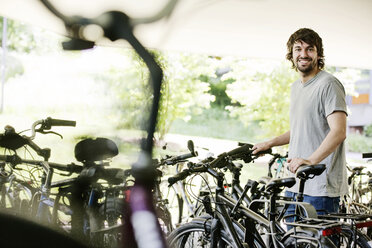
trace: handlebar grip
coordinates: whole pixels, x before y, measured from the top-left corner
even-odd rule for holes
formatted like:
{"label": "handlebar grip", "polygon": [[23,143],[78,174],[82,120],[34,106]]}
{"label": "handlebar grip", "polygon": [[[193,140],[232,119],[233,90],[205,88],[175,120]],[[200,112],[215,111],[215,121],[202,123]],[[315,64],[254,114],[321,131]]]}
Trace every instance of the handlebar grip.
{"label": "handlebar grip", "polygon": [[250,148],[254,147],[253,146],[253,144],[241,142],[238,142],[238,146],[245,146],[246,145]]}
{"label": "handlebar grip", "polygon": [[162,162],[168,165],[172,165],[178,163],[180,161],[197,156],[198,156],[198,154],[195,150],[194,152],[180,155],[175,157],[172,157]]}
{"label": "handlebar grip", "polygon": [[73,173],[80,173],[82,171],[83,167],[75,164],[74,163],[68,164],[61,164],[50,162],[49,161],[49,166],[56,169]]}
{"label": "handlebar grip", "polygon": [[228,152],[227,151],[227,155],[231,156],[245,152],[250,152],[250,150],[252,147],[252,145],[250,144],[246,144],[242,146],[232,150]]}
{"label": "handlebar grip", "polygon": [[198,156],[198,154],[195,150],[194,152],[180,155],[173,158],[172,160],[174,161],[183,160],[197,156]]}
{"label": "handlebar grip", "polygon": [[49,117],[45,120],[52,126],[71,126],[75,127],[76,125],[76,121],[66,120],[58,119],[54,119],[50,117]]}
{"label": "handlebar grip", "polygon": [[169,186],[171,186],[175,183],[186,178],[190,173],[188,169],[186,169],[172,177],[169,177],[168,180]]}
{"label": "handlebar grip", "polygon": [[372,158],[372,153],[363,153],[362,156],[362,158]]}
{"label": "handlebar grip", "polygon": [[253,155],[259,156],[258,155],[268,154],[272,153],[272,149],[270,147],[269,149],[262,151],[259,152]]}
{"label": "handlebar grip", "polygon": [[224,154],[220,154],[217,158],[213,159],[210,163],[211,168],[219,168],[225,165],[226,157],[226,153],[222,153]]}

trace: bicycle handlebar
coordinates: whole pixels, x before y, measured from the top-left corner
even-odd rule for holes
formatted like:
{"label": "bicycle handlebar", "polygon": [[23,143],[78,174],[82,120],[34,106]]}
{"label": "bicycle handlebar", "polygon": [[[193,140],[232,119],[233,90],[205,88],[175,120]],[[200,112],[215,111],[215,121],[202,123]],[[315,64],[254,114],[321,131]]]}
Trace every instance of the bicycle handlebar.
{"label": "bicycle handlebar", "polygon": [[173,165],[183,161],[189,158],[195,157],[199,155],[198,154],[197,151],[196,151],[189,153],[180,155],[173,157],[168,158],[161,161],[160,165],[164,164],[169,165]]}
{"label": "bicycle handlebar", "polygon": [[228,152],[225,152],[221,154],[215,159],[210,163],[211,167],[216,168],[218,168],[223,167],[225,163],[222,163],[229,157],[232,159],[241,159],[245,162],[247,163],[251,162],[255,159],[264,154],[270,154],[272,153],[272,149],[265,150],[253,155],[252,152],[251,148],[254,146],[250,144],[245,144],[240,147],[234,149]]}
{"label": "bicycle handlebar", "polygon": [[47,125],[54,126],[70,126],[75,127],[76,125],[76,121],[67,120],[59,119],[54,119],[50,117],[49,116],[46,120],[45,118],[45,122],[49,124]]}
{"label": "bicycle handlebar", "polygon": [[251,151],[249,150],[254,146],[250,144],[245,144],[243,145],[228,152],[227,151],[227,155],[232,156],[237,155],[242,153],[246,153],[247,151]]}
{"label": "bicycle handlebar", "polygon": [[178,173],[172,177],[169,177],[168,179],[169,187],[173,185],[173,184],[186,178],[190,175],[194,173],[208,172],[210,174],[215,177],[218,176],[218,173],[213,169],[203,164],[202,165],[198,164],[193,164],[196,165],[189,168],[190,169],[185,169],[179,173]]}
{"label": "bicycle handlebar", "polygon": [[179,181],[183,180],[191,174],[189,170],[190,169],[184,169],[184,170],[177,174],[172,177],[169,177],[168,179],[169,187],[173,185],[175,183]]}
{"label": "bicycle handlebar", "polygon": [[[42,132],[45,130],[49,130],[53,127],[51,126],[68,126],[75,127],[76,125],[76,121],[59,119],[55,119],[50,117],[46,117],[48,118],[36,121],[32,124],[31,131],[31,136],[27,137],[32,140],[33,140],[36,134],[36,132]],[[37,129],[35,128],[39,125],[41,125],[41,127]]]}

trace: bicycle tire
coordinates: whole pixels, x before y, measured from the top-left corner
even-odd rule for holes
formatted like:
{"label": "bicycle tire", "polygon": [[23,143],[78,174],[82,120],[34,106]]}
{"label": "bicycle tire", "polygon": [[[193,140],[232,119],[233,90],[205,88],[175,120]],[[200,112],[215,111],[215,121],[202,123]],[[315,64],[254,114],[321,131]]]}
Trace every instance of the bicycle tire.
{"label": "bicycle tire", "polygon": [[176,185],[172,185],[171,187],[168,186],[168,182],[166,180],[162,180],[159,186],[161,192],[162,198],[162,199],[166,200],[166,204],[168,209],[171,214],[172,224],[174,227],[180,225],[187,214],[185,210],[184,214],[184,205],[185,205],[184,201],[182,197],[176,188],[177,187]]}
{"label": "bicycle tire", "polygon": [[[208,240],[208,233],[211,228],[211,221],[205,216],[196,218],[191,221],[180,226],[174,230],[168,237],[167,242],[170,248],[200,247],[210,247],[210,240]],[[226,231],[221,230],[221,237],[219,241],[218,247],[235,247]],[[244,240],[245,233],[245,229],[240,225],[234,221],[234,228],[237,233],[240,240]],[[254,240],[254,247],[265,247],[255,240]],[[196,237],[197,244],[188,242],[190,241],[194,241],[196,240],[189,237]],[[249,246],[247,244],[243,244],[244,248]]]}
{"label": "bicycle tire", "polygon": [[357,229],[356,232],[356,240],[353,239],[353,234],[354,234],[350,227],[343,227],[341,233],[340,232],[341,238],[341,244],[338,246],[349,248],[347,247],[364,248],[371,248],[372,246],[372,242],[370,238],[369,238]]}
{"label": "bicycle tire", "polygon": [[368,206],[367,206],[364,204],[356,202],[355,203],[354,201],[350,203],[349,206],[350,211],[349,212],[353,214],[370,214],[371,212],[371,208]]}
{"label": "bicycle tire", "polygon": [[157,215],[158,220],[162,231],[165,235],[168,235],[174,228],[173,229],[171,214],[166,207],[167,206],[157,205],[155,210]]}
{"label": "bicycle tire", "polygon": [[[210,247],[210,240],[208,240],[208,235],[205,230],[205,228],[202,224],[198,223],[191,222],[182,225],[174,230],[169,236],[167,240],[169,247],[174,248],[200,247]],[[218,247],[234,247],[226,233],[222,231],[221,235],[220,246]]]}
{"label": "bicycle tire", "polygon": [[22,182],[12,181],[14,182],[9,182],[1,184],[0,195],[0,209],[5,212],[12,214],[26,217],[27,216],[31,216],[30,208],[32,203],[32,199],[35,189],[26,183]]}

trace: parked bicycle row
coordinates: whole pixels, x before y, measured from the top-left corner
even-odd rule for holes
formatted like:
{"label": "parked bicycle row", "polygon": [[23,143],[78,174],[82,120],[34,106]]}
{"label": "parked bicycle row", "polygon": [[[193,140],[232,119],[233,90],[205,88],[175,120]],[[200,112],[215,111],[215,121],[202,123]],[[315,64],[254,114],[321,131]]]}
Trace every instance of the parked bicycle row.
{"label": "parked bicycle row", "polygon": [[[297,170],[296,177],[286,177],[285,163],[287,155],[282,155],[269,150],[253,155],[252,144],[238,143],[237,148],[215,156],[211,155],[200,159],[192,141],[188,141],[189,152],[185,154],[166,156],[153,161],[156,179],[154,185],[149,185],[153,193],[153,202],[161,228],[170,247],[371,247],[372,212],[371,214],[372,175],[366,166],[351,168],[349,178],[350,192],[340,203],[340,212],[319,214],[312,205],[303,202],[303,194],[307,179],[324,174],[325,166],[321,164],[301,167]],[[110,160],[119,153],[118,147],[112,140],[105,138],[88,138],[77,143],[75,147],[75,157],[76,163],[62,164],[49,161],[51,153],[50,148],[42,148],[34,142],[35,135],[51,133],[54,126],[76,126],[74,121],[60,120],[49,118],[33,122],[29,136],[17,132],[10,126],[5,126],[5,132],[0,135],[0,145],[4,150],[4,154],[0,156],[0,182],[1,186],[0,207],[2,212],[28,219],[54,228],[78,241],[82,245],[90,247],[121,247],[126,242],[124,228],[128,214],[128,204],[134,182],[131,169],[109,168]],[[248,179],[246,183],[241,177],[242,170],[247,170],[262,155],[273,156],[267,165],[267,175],[259,180]],[[293,186],[297,179],[300,183],[299,193],[294,201],[283,195],[283,188]],[[36,154],[34,158],[24,158],[24,151],[28,154]],[[66,178],[62,180],[53,180],[55,174]],[[365,153],[366,158],[372,156]]]}
{"label": "parked bicycle row", "polygon": [[[369,210],[371,195],[371,174],[367,173],[367,183],[363,189],[363,201],[347,202],[351,205],[362,205],[365,212],[344,212],[353,208],[343,208],[342,213],[328,213],[320,216],[312,205],[302,202],[304,189],[306,180],[324,173],[325,165],[302,166],[295,175],[300,182],[299,192],[295,203],[281,194],[283,187],[290,187],[294,184],[296,179],[292,177],[278,177],[283,169],[283,161],[286,157],[266,151],[274,157],[268,164],[268,176],[258,181],[249,180],[242,188],[239,179],[242,166],[238,161],[250,162],[254,161],[256,157],[252,155],[252,145],[245,144],[238,148],[221,154],[212,160],[195,163],[189,162],[188,168],[173,177],[169,178],[170,184],[198,175],[204,177],[203,182],[208,183],[209,194],[200,194],[197,202],[198,206],[194,212],[195,219],[186,224],[182,225],[170,234],[168,241],[172,247],[214,247],[218,245],[224,247],[325,247],[371,247],[370,237],[371,217]],[[351,174],[349,178],[350,184],[361,182]],[[227,173],[233,173],[232,180],[226,183]],[[215,179],[216,183],[212,186],[206,175]],[[292,216],[288,214],[288,209],[295,204]],[[277,166],[273,177],[272,168],[274,162]]]}

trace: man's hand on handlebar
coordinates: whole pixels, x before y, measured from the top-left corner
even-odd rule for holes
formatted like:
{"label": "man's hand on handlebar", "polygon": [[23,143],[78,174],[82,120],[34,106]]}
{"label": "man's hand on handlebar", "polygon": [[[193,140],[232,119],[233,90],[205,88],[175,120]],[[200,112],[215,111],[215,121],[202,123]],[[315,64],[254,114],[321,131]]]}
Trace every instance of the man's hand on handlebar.
{"label": "man's hand on handlebar", "polygon": [[253,154],[257,154],[259,152],[267,150],[271,148],[272,148],[269,144],[268,142],[264,142],[256,144],[252,147],[253,152],[251,153]]}

